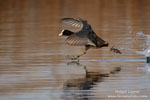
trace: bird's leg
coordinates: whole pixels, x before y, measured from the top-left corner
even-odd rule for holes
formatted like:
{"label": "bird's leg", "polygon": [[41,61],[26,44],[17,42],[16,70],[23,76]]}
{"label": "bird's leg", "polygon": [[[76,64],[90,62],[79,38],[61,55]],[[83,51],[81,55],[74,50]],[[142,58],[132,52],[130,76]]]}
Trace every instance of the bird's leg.
{"label": "bird's leg", "polygon": [[68,59],[74,60],[78,60],[79,62],[79,57],[84,56],[82,55],[86,54],[87,51],[90,47],[90,45],[86,45],[85,47],[85,51],[82,53],[78,55],[74,56],[67,56]]}
{"label": "bird's leg", "polygon": [[85,48],[84,52],[76,56],[78,57],[78,58],[85,54],[86,54],[87,51],[90,47],[90,45],[86,45]]}
{"label": "bird's leg", "polygon": [[105,44],[110,50],[111,51],[112,51],[116,53],[122,54],[120,50],[116,48],[113,47],[115,46],[110,47],[108,43],[109,42],[104,42],[104,46]]}

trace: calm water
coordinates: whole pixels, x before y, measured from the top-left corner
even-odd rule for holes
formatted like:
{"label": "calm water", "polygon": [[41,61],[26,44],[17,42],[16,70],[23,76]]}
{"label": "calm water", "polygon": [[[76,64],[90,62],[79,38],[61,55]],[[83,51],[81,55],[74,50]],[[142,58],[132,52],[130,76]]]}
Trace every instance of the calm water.
{"label": "calm water", "polygon": [[[142,51],[146,49],[146,39],[141,37],[137,37],[135,33],[141,32],[145,34],[150,34],[150,0],[1,0],[0,3],[0,100],[150,100],[150,64],[145,63],[145,56],[136,53],[136,51]],[[66,45],[63,38],[58,37],[58,35],[61,31],[61,24],[60,19],[64,17],[79,17],[88,20],[97,34],[105,40],[109,42],[112,47],[113,45],[121,50],[123,54],[116,54],[112,52],[107,48],[97,49],[90,49],[87,54],[82,57],[81,58],[80,62],[72,61],[66,59],[66,55],[75,55],[81,53],[84,49],[84,47],[74,47]]]}

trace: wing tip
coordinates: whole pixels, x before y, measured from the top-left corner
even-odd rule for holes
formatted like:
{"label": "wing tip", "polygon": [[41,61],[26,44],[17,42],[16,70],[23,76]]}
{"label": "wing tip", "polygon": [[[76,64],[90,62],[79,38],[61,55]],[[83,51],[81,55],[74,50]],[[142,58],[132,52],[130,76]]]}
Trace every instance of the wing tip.
{"label": "wing tip", "polygon": [[78,17],[63,17],[65,18],[61,18],[61,21],[68,19],[71,19],[81,21],[82,19]]}

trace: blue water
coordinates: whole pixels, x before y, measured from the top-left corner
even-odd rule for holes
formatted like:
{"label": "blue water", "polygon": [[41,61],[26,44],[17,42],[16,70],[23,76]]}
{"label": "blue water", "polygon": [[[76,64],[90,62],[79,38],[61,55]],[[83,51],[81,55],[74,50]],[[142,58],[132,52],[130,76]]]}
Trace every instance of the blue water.
{"label": "blue water", "polygon": [[145,62],[146,62],[146,59],[137,59],[131,58],[133,59],[95,59],[83,60],[79,60],[82,61],[116,61],[120,62],[121,61],[125,62],[132,61]]}

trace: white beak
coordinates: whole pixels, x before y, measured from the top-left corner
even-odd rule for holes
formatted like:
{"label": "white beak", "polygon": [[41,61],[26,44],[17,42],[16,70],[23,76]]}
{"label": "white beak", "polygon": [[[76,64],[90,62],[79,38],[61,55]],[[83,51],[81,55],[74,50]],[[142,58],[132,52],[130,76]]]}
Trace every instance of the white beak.
{"label": "white beak", "polygon": [[57,36],[62,36],[64,31],[63,29],[60,34]]}

